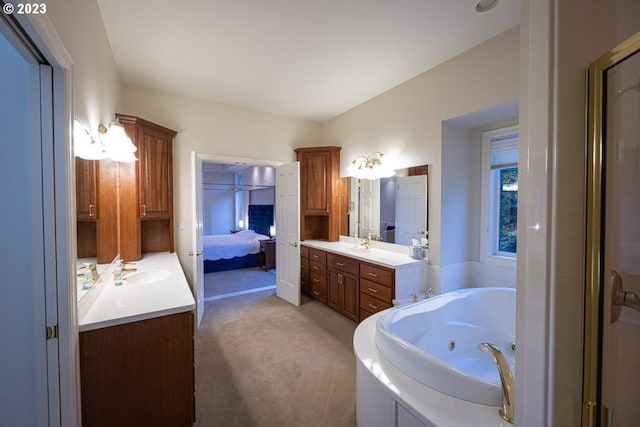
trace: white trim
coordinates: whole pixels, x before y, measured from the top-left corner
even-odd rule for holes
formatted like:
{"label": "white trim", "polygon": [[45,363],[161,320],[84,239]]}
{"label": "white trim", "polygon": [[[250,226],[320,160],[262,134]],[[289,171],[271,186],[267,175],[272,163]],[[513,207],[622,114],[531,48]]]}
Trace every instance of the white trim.
{"label": "white trim", "polygon": [[71,148],[71,141],[74,105],[73,80],[73,61],[47,15],[14,15],[23,29],[53,68],[53,101],[55,184],[56,232],[56,273],[57,277],[59,373],[60,383],[60,425],[72,427],[81,425],[80,389],[79,382],[79,334],[77,318],[77,302],[76,287],[68,285],[75,282],[76,237],[75,216],[75,165]]}
{"label": "white trim", "polygon": [[494,211],[495,207],[490,204],[490,185],[498,185],[491,180],[491,140],[499,136],[511,134],[520,132],[518,124],[481,133],[482,135],[481,201],[481,202],[481,225],[480,248],[480,262],[497,265],[502,265],[510,268],[514,267],[517,257],[504,256],[495,254],[489,248],[496,246],[493,237],[490,233],[490,221],[495,219]]}

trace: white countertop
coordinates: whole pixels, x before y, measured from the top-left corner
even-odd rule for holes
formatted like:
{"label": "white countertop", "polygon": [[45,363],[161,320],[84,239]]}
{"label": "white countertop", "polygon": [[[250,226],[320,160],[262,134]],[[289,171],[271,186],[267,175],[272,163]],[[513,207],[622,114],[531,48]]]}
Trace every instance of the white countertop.
{"label": "white countertop", "polygon": [[367,249],[357,243],[342,241],[332,242],[317,240],[304,240],[301,244],[307,246],[346,256],[367,262],[377,264],[391,268],[398,269],[422,263],[426,263],[426,260],[417,260],[410,258],[408,254],[409,248],[399,247],[404,253],[399,252],[376,247],[377,242],[372,242],[373,246],[371,249]]}
{"label": "white countertop", "polygon": [[193,310],[195,306],[195,301],[185,277],[176,254],[167,252],[145,254],[142,260],[127,264],[127,268],[136,268],[138,272],[163,270],[168,272],[168,278],[156,282],[135,284],[127,282],[126,277],[133,277],[133,273],[127,273],[123,285],[115,287],[110,270],[101,287],[93,290],[100,293],[90,300],[82,298],[80,305],[86,300],[90,301],[90,305],[79,306],[79,328],[81,332]]}
{"label": "white countertop", "polygon": [[438,427],[513,427],[498,415],[498,407],[483,405],[458,399],[439,392],[428,387],[407,376],[384,358],[379,352],[375,343],[376,321],[388,311],[384,311],[369,317],[359,324],[354,334],[353,342],[357,363],[362,364],[371,374],[379,379],[378,384],[395,400],[410,408],[423,424]]}

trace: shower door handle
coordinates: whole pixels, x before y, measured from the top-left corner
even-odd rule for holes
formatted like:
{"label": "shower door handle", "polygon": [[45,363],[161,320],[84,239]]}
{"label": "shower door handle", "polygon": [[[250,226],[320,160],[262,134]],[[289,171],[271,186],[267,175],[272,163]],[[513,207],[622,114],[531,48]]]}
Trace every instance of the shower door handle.
{"label": "shower door handle", "polygon": [[622,307],[628,307],[640,312],[640,296],[634,292],[624,290],[623,285],[622,278],[618,272],[613,269],[610,277],[611,281],[611,305],[612,303],[611,312],[611,323],[615,323],[619,318]]}

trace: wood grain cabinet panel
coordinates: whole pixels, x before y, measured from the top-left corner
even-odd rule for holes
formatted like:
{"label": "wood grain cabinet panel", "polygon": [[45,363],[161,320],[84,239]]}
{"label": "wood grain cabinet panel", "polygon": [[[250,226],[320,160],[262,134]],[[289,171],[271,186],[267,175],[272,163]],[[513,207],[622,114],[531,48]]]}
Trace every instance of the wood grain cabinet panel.
{"label": "wood grain cabinet panel", "polygon": [[339,239],[340,226],[341,188],[342,183],[339,176],[340,160],[340,153],[341,147],[329,146],[325,147],[308,147],[296,149],[297,159],[300,163],[301,216],[300,230],[301,240],[316,239],[335,241]]}
{"label": "wood grain cabinet panel", "polygon": [[75,157],[76,179],[76,209],[77,219],[86,219],[93,220],[97,219],[97,198],[98,176],[98,160],[86,160],[79,157]]}
{"label": "wood grain cabinet panel", "polygon": [[127,261],[141,259],[142,253],[168,251],[173,253],[174,247],[173,203],[173,138],[177,135],[175,131],[137,117],[119,114],[115,115],[123,125],[127,134],[137,148],[136,154],[138,161],[134,163],[120,163],[120,208],[119,225],[121,236],[120,256]]}
{"label": "wood grain cabinet panel", "polygon": [[194,404],[194,379],[193,312],[184,312],[80,333],[80,356],[82,424],[88,427],[136,427],[143,426],[166,427],[191,427],[195,419]]}

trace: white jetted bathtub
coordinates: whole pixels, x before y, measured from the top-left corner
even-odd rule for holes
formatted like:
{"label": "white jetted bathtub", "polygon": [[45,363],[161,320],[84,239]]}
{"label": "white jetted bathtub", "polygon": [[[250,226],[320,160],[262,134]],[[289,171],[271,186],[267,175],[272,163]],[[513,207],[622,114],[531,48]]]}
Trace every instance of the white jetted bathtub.
{"label": "white jetted bathtub", "polygon": [[489,342],[500,348],[513,373],[515,366],[515,289],[494,287],[466,289],[443,294],[421,302],[391,310],[378,319],[375,334],[375,343],[382,356],[403,373],[428,387],[456,398],[485,405],[500,406],[501,401],[500,379],[496,365],[489,352],[482,352],[477,348],[480,343]]}

